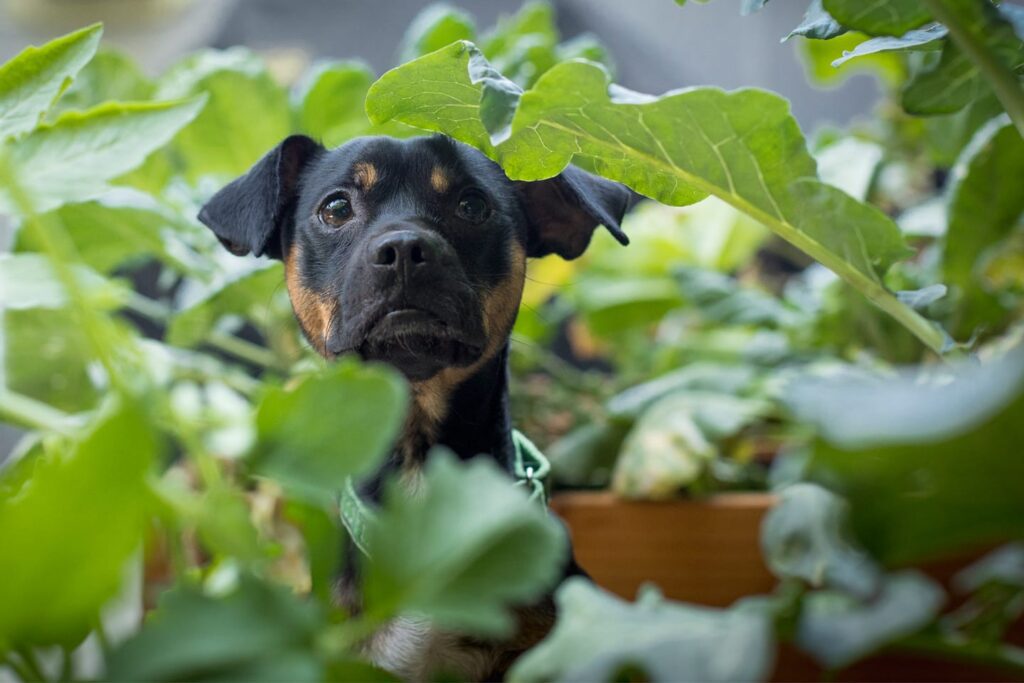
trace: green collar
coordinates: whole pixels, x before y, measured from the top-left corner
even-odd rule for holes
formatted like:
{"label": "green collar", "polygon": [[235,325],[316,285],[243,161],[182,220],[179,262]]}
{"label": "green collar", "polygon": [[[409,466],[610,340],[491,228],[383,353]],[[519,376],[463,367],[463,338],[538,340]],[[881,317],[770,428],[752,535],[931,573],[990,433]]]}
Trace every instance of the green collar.
{"label": "green collar", "polygon": [[[513,474],[516,486],[522,486],[526,488],[531,501],[536,501],[546,508],[547,504],[545,481],[550,471],[550,463],[537,447],[527,437],[517,430],[512,430],[512,437],[514,448]],[[339,507],[341,520],[353,541],[362,552],[368,555],[366,544],[368,528],[375,516],[375,511],[362,500],[355,488],[352,478],[348,478],[345,483],[339,496]]]}

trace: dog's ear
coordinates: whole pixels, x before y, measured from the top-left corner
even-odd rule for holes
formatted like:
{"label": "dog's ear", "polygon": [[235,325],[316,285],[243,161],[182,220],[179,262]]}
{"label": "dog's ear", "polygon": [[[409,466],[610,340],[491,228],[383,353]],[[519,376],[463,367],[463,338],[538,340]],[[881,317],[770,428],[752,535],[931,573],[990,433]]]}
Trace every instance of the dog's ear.
{"label": "dog's ear", "polygon": [[307,136],[295,135],[287,138],[269,152],[244,175],[236,179],[217,192],[201,209],[198,219],[213,231],[224,246],[235,255],[256,254],[281,259],[280,228],[292,209],[297,192],[298,180],[303,169],[324,147]]}
{"label": "dog's ear", "polygon": [[521,196],[529,225],[527,256],[534,257],[555,253],[566,259],[575,259],[585,251],[597,226],[604,225],[621,244],[628,245],[628,239],[620,227],[620,222],[636,196],[625,186],[593,175],[570,165],[559,175],[546,180],[530,182],[517,182],[516,186]]}

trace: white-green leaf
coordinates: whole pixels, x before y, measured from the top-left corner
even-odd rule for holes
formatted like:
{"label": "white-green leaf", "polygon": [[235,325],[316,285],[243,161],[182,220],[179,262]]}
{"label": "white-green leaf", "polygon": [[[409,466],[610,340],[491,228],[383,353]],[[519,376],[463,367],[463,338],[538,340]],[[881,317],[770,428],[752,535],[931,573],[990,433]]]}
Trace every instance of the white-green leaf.
{"label": "white-green leaf", "polygon": [[645,675],[622,677],[631,680],[701,683],[766,680],[771,672],[774,659],[774,641],[771,620],[765,612],[737,608],[722,610],[668,602],[652,586],[642,590],[635,603],[628,603],[603,591],[584,579],[574,578],[566,582],[556,595],[559,617],[554,629],[547,638],[517,661],[508,677],[514,683],[541,681],[598,681],[621,680],[617,675],[623,670],[641,668]]}
{"label": "white-green leaf", "polygon": [[[36,308],[59,309],[67,305],[68,297],[48,258],[40,254],[30,253],[0,254],[0,309],[23,310]],[[130,289],[121,283],[104,277],[85,265],[74,266],[73,271],[79,288],[91,306],[101,309],[113,309],[124,303],[130,295]]]}
{"label": "white-green leaf", "polygon": [[0,67],[0,140],[33,130],[80,69],[87,64],[96,51],[102,32],[102,25],[96,24],[52,41],[40,47],[29,47]]}
{"label": "white-green leaf", "polygon": [[[21,190],[26,193],[34,211],[45,211],[69,202],[89,200],[107,190],[109,181],[137,167],[153,151],[164,145],[199,112],[203,105],[202,98],[187,101],[150,103],[107,103],[84,112],[69,112],[0,149],[0,153],[6,152]],[[21,213],[22,207],[18,206],[11,191],[0,187],[0,211]]]}

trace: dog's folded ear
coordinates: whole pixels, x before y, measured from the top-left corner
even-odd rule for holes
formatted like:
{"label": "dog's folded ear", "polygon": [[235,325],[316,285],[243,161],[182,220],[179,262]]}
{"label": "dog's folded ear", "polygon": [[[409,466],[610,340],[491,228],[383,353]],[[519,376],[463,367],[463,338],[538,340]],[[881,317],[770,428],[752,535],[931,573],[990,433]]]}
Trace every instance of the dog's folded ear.
{"label": "dog's folded ear", "polygon": [[217,192],[201,209],[198,219],[213,231],[224,246],[235,255],[255,254],[280,259],[282,255],[280,232],[283,223],[293,208],[300,174],[305,167],[324,147],[307,136],[295,135],[287,138],[269,152],[244,175],[236,179]]}
{"label": "dog's folded ear", "polygon": [[619,224],[638,196],[623,185],[588,173],[574,166],[569,166],[559,175],[546,180],[516,183],[529,224],[527,256],[536,257],[554,253],[566,259],[575,259],[585,251],[596,228],[603,224],[622,245],[628,244],[628,239]]}

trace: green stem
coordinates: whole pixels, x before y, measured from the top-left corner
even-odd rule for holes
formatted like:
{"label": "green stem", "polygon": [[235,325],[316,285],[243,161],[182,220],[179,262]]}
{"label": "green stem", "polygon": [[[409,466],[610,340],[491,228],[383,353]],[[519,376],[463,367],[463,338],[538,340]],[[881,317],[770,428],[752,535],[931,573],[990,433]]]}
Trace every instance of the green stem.
{"label": "green stem", "polygon": [[71,430],[69,415],[49,405],[27,396],[0,388],[0,420],[32,430],[47,431],[63,434],[68,434]]}
{"label": "green stem", "polygon": [[24,663],[26,669],[30,676],[29,680],[36,681],[46,681],[48,680],[42,669],[31,648],[27,646],[17,647],[16,651]]}
{"label": "green stem", "polygon": [[1024,136],[1024,90],[1012,68],[1005,64],[987,44],[985,26],[979,26],[974,21],[964,20],[963,11],[951,7],[949,0],[923,0],[925,5],[936,20],[945,25],[951,38],[987,79],[996,95],[1019,132]]}
{"label": "green stem", "polygon": [[909,637],[899,642],[895,647],[900,650],[904,650],[938,656],[971,664],[986,666],[1003,670],[1016,675],[1024,675],[1024,649],[1013,645],[1002,643],[987,643],[924,633]]}

